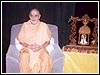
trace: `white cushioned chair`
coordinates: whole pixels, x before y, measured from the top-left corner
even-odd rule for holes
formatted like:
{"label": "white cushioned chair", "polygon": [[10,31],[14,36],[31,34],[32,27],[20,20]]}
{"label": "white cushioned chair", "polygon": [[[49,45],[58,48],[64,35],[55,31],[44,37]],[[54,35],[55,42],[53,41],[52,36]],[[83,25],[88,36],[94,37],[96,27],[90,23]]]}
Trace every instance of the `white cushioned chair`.
{"label": "white cushioned chair", "polygon": [[[18,31],[19,31],[22,24],[15,24],[17,25],[13,25],[11,29],[11,31],[10,44],[8,50],[6,54],[6,73],[19,73],[19,59],[18,61],[19,57],[19,51],[16,47],[15,40],[17,33],[18,35]],[[51,49],[54,49],[49,52],[51,57],[52,57],[53,62],[54,66],[52,72],[53,73],[62,73],[63,71],[63,67],[64,55],[61,49],[58,44],[58,27],[56,25],[48,24],[49,27],[52,33],[52,38],[53,36],[54,40],[53,48]]]}

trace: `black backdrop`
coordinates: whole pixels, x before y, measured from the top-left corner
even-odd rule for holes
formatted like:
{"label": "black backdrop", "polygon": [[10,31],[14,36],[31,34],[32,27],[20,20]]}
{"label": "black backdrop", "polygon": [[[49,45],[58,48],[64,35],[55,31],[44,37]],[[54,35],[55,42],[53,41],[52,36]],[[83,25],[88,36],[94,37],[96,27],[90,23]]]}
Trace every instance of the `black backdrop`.
{"label": "black backdrop", "polygon": [[28,14],[31,9],[35,7],[39,9],[41,13],[42,17],[41,16],[41,21],[43,21],[47,23],[53,24],[57,26],[58,26],[59,44],[59,45],[61,48],[65,45],[69,43],[69,39],[68,39],[70,32],[70,25],[68,24],[68,20],[70,17],[71,16],[76,16],[81,17],[85,14],[87,13],[90,17],[91,18],[96,17],[94,18],[98,18],[98,2],[2,2],[2,16],[1,14],[2,18],[2,72],[5,73],[6,71],[5,72],[6,68],[6,64],[5,66],[6,61],[5,59],[7,51],[9,46],[10,40],[10,34],[11,26],[15,24],[21,23],[28,20]]}

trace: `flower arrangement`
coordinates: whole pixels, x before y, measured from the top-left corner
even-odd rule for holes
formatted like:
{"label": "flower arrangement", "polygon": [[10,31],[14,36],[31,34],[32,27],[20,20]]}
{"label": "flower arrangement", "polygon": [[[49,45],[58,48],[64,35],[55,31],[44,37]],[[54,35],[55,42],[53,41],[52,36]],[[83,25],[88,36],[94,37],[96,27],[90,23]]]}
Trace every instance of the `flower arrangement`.
{"label": "flower arrangement", "polygon": [[71,48],[63,47],[65,48],[63,48],[65,52],[72,52],[85,53],[90,54],[90,53],[94,54],[98,54],[98,50],[93,50],[95,49],[89,50],[85,49],[87,50],[83,49]]}

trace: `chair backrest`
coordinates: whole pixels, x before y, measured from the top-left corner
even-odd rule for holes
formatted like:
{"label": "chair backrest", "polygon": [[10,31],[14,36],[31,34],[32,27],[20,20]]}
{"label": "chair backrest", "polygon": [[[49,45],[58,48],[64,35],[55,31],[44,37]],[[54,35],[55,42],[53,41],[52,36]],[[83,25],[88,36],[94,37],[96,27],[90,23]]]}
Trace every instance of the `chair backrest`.
{"label": "chair backrest", "polygon": [[[13,25],[11,29],[11,33],[10,44],[13,44],[14,46],[15,42],[15,38],[17,35],[22,25],[23,24],[17,24]],[[52,24],[48,24],[48,26],[52,34],[53,39],[54,37],[54,42],[58,44],[58,27],[57,26]]]}

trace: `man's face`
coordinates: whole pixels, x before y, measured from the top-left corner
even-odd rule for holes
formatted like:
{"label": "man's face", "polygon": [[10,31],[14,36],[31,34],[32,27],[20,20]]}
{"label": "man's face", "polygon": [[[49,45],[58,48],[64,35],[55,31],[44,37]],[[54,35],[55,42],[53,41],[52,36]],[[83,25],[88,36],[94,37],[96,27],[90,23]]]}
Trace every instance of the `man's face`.
{"label": "man's face", "polygon": [[40,19],[40,15],[38,11],[36,10],[32,10],[29,15],[30,20],[32,24],[36,24],[39,20]]}

